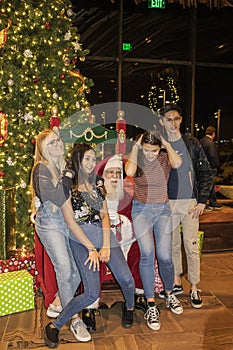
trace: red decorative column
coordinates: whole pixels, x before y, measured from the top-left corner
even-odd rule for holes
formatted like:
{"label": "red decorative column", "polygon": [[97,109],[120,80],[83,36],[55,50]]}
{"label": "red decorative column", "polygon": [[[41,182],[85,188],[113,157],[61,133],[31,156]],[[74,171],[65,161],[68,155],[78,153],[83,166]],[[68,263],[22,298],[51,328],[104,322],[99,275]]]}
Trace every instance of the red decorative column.
{"label": "red decorative column", "polygon": [[126,150],[126,121],[124,118],[125,115],[124,111],[120,110],[119,110],[117,114],[118,120],[117,118],[116,125],[116,130],[118,134],[118,138],[116,148],[116,153],[119,154],[125,154]]}

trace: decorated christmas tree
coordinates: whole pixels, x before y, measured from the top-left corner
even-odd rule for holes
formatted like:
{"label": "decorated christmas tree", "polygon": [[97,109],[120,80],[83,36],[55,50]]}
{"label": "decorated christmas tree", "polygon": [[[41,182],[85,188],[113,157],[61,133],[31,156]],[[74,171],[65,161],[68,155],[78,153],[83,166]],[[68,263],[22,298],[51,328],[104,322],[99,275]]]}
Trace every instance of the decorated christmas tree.
{"label": "decorated christmas tree", "polygon": [[[78,111],[84,111],[79,114],[80,122],[88,121],[89,112],[89,105],[85,96],[93,84],[92,80],[82,75],[79,70],[79,63],[84,60],[89,50],[83,49],[77,29],[73,24],[74,15],[71,2],[67,0],[52,1],[48,0],[1,0],[0,19],[0,136],[0,224],[1,240],[13,239],[6,236],[6,225],[10,235],[14,235],[16,247],[33,247],[33,234],[34,228],[30,223],[30,174],[33,162],[35,138],[39,131],[50,126],[56,125],[59,117],[60,122]],[[15,218],[7,218],[10,212],[15,213]],[[7,196],[12,190],[13,194]]]}

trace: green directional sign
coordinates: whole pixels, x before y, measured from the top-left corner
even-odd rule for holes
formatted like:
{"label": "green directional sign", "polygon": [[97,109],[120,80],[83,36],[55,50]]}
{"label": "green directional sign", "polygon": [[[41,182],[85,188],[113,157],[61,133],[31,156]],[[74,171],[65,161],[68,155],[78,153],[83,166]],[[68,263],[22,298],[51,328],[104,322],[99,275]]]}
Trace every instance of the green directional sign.
{"label": "green directional sign", "polygon": [[148,8],[157,8],[164,9],[165,7],[165,1],[167,0],[148,0]]}
{"label": "green directional sign", "polygon": [[126,43],[125,41],[122,45],[122,50],[125,51],[130,51],[132,47],[131,43]]}

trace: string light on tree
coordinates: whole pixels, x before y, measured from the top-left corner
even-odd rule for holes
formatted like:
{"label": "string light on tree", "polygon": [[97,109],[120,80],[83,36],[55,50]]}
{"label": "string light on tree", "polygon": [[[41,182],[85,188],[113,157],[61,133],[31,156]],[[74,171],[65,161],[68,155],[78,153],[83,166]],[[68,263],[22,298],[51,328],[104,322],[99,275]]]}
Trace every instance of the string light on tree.
{"label": "string light on tree", "polygon": [[[17,207],[16,232],[20,243],[33,246],[33,226],[28,226],[29,220],[28,211],[30,211],[30,198],[27,194],[33,158],[36,135],[43,129],[49,127],[52,107],[56,105],[61,122],[78,111],[85,109],[88,104],[86,100],[86,94],[93,85],[93,80],[80,74],[78,79],[67,72],[79,71],[79,59],[83,60],[90,50],[83,48],[77,28],[72,24],[75,17],[70,0],[49,1],[43,0],[36,3],[32,0],[19,1],[13,0],[1,0],[0,31],[1,65],[0,75],[1,85],[0,104],[1,110],[8,119],[8,127],[7,140],[5,140],[5,132],[2,136],[0,163],[0,180],[2,190],[11,187],[17,188]],[[28,237],[27,243],[22,241]]]}

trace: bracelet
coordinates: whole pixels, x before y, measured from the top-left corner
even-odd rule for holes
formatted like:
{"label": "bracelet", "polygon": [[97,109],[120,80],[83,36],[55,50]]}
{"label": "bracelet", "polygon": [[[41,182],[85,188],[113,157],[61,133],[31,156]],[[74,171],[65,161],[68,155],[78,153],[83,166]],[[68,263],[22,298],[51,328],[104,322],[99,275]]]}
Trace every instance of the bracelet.
{"label": "bracelet", "polygon": [[93,252],[98,250],[94,247],[89,249],[88,248],[88,252]]}

